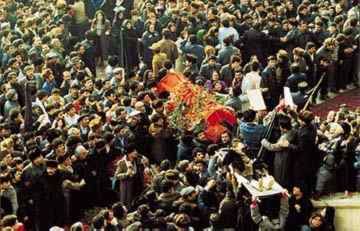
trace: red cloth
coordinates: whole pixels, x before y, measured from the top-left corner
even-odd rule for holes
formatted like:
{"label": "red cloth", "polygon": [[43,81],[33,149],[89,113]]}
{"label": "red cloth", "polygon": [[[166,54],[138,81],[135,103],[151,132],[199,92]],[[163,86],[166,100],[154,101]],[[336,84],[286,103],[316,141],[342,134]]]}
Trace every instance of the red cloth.
{"label": "red cloth", "polygon": [[237,120],[235,114],[232,110],[228,109],[225,107],[219,107],[221,108],[217,109],[210,114],[207,118],[206,120],[208,125],[214,125],[220,123],[226,122],[232,126],[236,124]]}
{"label": "red cloth", "polygon": [[211,125],[207,127],[207,128],[204,132],[206,138],[214,143],[216,143],[220,140],[221,136],[227,129],[223,126],[219,124],[214,124],[216,125]]}
{"label": "red cloth", "polygon": [[25,231],[25,227],[23,223],[17,223],[14,228],[15,231]]}
{"label": "red cloth", "polygon": [[176,86],[178,84],[183,81],[186,81],[185,77],[179,74],[175,73],[169,73],[164,77],[163,77],[157,85],[157,92],[160,93],[165,92],[163,91],[171,92]]}

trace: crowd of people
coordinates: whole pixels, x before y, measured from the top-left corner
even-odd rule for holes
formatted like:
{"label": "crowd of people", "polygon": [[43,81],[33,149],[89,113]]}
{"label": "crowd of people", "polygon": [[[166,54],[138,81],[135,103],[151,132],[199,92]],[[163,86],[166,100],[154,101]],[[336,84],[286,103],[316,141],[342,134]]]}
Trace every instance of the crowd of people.
{"label": "crowd of people", "polygon": [[[0,0],[0,7],[0,213],[2,230],[95,230],[333,230],[334,209],[315,211],[310,199],[341,191],[347,196],[360,190],[360,108],[352,111],[345,104],[337,111],[330,111],[326,119],[317,117],[309,110],[308,101],[313,105],[358,86],[360,51],[360,5],[357,0],[263,0],[210,0],[204,1],[170,0]],[[224,105],[232,109],[237,117],[237,124],[221,134],[217,142],[208,140],[203,129],[181,130],[171,125],[166,106],[169,94],[157,92],[156,86],[161,79],[171,72],[181,73],[191,81],[217,96]],[[237,179],[238,175],[255,180],[270,175],[285,189],[283,193],[261,198],[252,196]],[[256,89],[261,91],[268,111],[253,111],[249,105],[247,91]],[[284,86],[290,89],[296,108],[284,106],[281,100]],[[95,207],[103,209],[90,220],[84,220],[84,214]]]}

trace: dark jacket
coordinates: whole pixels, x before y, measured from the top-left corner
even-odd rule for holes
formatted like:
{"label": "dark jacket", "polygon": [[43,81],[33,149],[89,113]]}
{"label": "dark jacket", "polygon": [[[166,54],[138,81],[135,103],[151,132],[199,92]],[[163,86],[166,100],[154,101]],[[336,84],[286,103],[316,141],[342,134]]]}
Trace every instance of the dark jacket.
{"label": "dark jacket", "polygon": [[246,144],[250,150],[255,150],[255,151],[260,149],[260,142],[263,137],[264,137],[266,128],[262,125],[256,124],[257,123],[245,122],[241,122],[239,128],[239,132],[242,137],[244,141],[244,144]]}
{"label": "dark jacket", "polygon": [[235,199],[225,197],[223,201],[220,203],[221,205],[219,209],[219,216],[220,220],[221,228],[236,228],[237,226],[238,210],[239,207]]}
{"label": "dark jacket", "polygon": [[231,86],[233,78],[234,78],[235,71],[231,68],[230,64],[226,64],[228,65],[223,66],[220,71],[220,76],[222,81],[224,81],[227,87],[230,86]]}
{"label": "dark jacket", "polygon": [[204,48],[202,45],[197,44],[193,44],[189,42],[184,41],[181,45],[181,50],[186,54],[192,54],[197,57],[197,61],[198,67],[200,67],[201,63],[205,57]]}
{"label": "dark jacket", "polygon": [[252,28],[245,32],[241,40],[244,44],[244,61],[247,62],[249,61],[252,55],[256,55],[258,58],[261,64],[264,65],[266,64],[266,56],[264,50],[264,45],[266,41],[266,34],[253,28]]}
{"label": "dark jacket", "polygon": [[[304,225],[308,224],[313,208],[313,206],[311,202],[308,198],[303,197],[299,199],[296,199],[293,195],[289,200],[289,213],[286,224],[286,230],[300,230],[301,226]],[[295,205],[299,205],[300,206],[300,210],[295,209]]]}
{"label": "dark jacket", "polygon": [[316,84],[315,75],[315,70],[316,72],[315,65],[315,54],[313,58],[312,58],[308,52],[306,52],[304,53],[304,57],[307,67],[306,74],[308,82],[310,86],[314,86]]}
{"label": "dark jacket", "polygon": [[153,53],[151,49],[150,48],[152,45],[153,44],[160,40],[160,35],[155,31],[154,33],[148,32],[150,31],[145,31],[145,33],[143,35],[141,40],[142,44],[142,56],[144,63],[148,65],[148,67],[152,67],[151,66],[153,55]]}
{"label": "dark jacket", "polygon": [[269,90],[264,93],[264,98],[273,98],[278,99],[282,92],[281,90],[280,92],[278,86],[282,83],[279,83],[277,78],[276,77],[276,69],[274,68],[266,67],[261,74],[262,77],[261,82],[261,88],[266,88]]}
{"label": "dark jacket", "polygon": [[291,93],[291,95],[293,99],[294,104],[298,106],[298,110],[299,109],[301,110],[305,105],[308,99],[308,95],[305,93],[301,91],[296,91],[298,92]]}
{"label": "dark jacket", "polygon": [[202,76],[206,78],[207,79],[211,79],[212,75],[213,72],[216,71],[220,71],[221,65],[218,63],[217,63],[213,66],[208,65],[210,64],[203,64],[200,68],[200,76]]}
{"label": "dark jacket", "polygon": [[48,175],[46,172],[41,179],[42,192],[41,201],[41,208],[40,213],[42,218],[41,223],[42,230],[49,230],[52,226],[56,225],[61,227],[64,223],[65,216],[65,212],[63,190],[62,186],[64,178],[58,170],[54,175]]}
{"label": "dark jacket", "polygon": [[226,46],[221,49],[218,54],[218,61],[221,65],[225,65],[230,63],[231,57],[232,56],[236,54],[240,54],[240,50],[237,48],[231,45],[230,46]]}
{"label": "dark jacket", "polygon": [[130,29],[126,28],[126,19],[123,24],[122,33],[123,45],[123,49],[121,54],[124,59],[125,63],[125,67],[127,71],[131,70],[136,67],[139,63],[138,50],[138,39],[136,31],[132,28]]}
{"label": "dark jacket", "polygon": [[286,86],[290,88],[290,92],[297,92],[298,90],[298,85],[300,82],[307,81],[306,76],[305,74],[301,73],[296,73],[289,76],[285,85]]}

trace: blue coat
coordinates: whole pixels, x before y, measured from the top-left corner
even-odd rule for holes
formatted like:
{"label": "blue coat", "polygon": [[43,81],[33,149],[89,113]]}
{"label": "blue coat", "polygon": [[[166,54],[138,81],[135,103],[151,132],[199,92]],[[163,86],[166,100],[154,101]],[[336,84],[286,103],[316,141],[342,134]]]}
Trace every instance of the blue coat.
{"label": "blue coat", "polygon": [[299,83],[304,81],[307,82],[306,75],[302,73],[297,73],[289,76],[285,85],[285,86],[289,87],[291,92],[297,92],[298,90],[298,86],[297,86]]}
{"label": "blue coat", "polygon": [[201,64],[203,59],[205,58],[204,48],[202,45],[196,44],[192,44],[189,42],[183,42],[181,46],[181,50],[186,54],[192,54],[196,56],[197,58],[197,62],[199,68]]}

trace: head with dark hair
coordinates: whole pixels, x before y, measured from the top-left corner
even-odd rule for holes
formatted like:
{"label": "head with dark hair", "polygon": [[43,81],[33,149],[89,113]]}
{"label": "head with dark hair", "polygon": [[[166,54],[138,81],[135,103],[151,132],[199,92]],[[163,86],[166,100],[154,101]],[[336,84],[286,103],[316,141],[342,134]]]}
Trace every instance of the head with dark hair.
{"label": "head with dark hair", "polygon": [[241,63],[241,57],[237,55],[235,55],[231,57],[231,63],[237,62]]}
{"label": "head with dark hair", "polygon": [[230,23],[228,19],[224,19],[223,21],[222,19],[222,25],[226,28],[228,28],[230,25]]}
{"label": "head with dark hair", "polygon": [[229,45],[233,44],[234,36],[235,35],[231,35],[229,36],[225,38],[224,37],[223,43],[224,41],[225,46],[229,46]]}
{"label": "head with dark hair", "polygon": [[165,28],[162,30],[162,35],[164,39],[169,39],[171,35],[171,33],[169,29]]}
{"label": "head with dark hair", "polygon": [[292,128],[291,121],[290,117],[289,117],[285,115],[279,115],[279,123],[280,129],[289,131]]}
{"label": "head with dark hair", "polygon": [[243,113],[243,118],[244,122],[253,122],[255,120],[256,116],[256,111],[252,110],[248,110]]}
{"label": "head with dark hair", "polygon": [[126,154],[128,155],[136,151],[136,145],[133,143],[129,143],[125,148]]}
{"label": "head with dark hair", "polygon": [[298,63],[293,63],[290,68],[292,74],[296,74],[300,73],[300,67]]}
{"label": "head with dark hair", "polygon": [[126,216],[127,212],[125,207],[123,203],[121,202],[117,202],[119,203],[115,203],[112,207],[112,210],[115,218],[116,217],[118,219],[122,219]]}
{"label": "head with dark hair", "polygon": [[118,57],[116,56],[110,56],[108,59],[108,64],[113,67],[117,65],[119,61]]}
{"label": "head with dark hair", "polygon": [[19,109],[17,108],[13,108],[15,109],[11,109],[9,113],[9,117],[11,121],[15,121],[21,113]]}
{"label": "head with dark hair", "polygon": [[195,44],[197,41],[196,35],[190,35],[189,38],[189,40],[191,44]]}
{"label": "head with dark hair", "polygon": [[308,111],[301,111],[299,114],[298,118],[302,121],[307,125],[310,125],[312,122],[314,118],[314,114],[312,112]]}
{"label": "head with dark hair", "polygon": [[196,187],[199,183],[199,175],[194,171],[187,171],[185,174],[187,182],[189,183],[189,185]]}
{"label": "head with dark hair", "polygon": [[160,171],[165,171],[171,168],[171,162],[167,159],[163,160],[162,160],[160,164]]}
{"label": "head with dark hair", "polygon": [[[323,230],[320,228],[323,228],[326,221],[326,220],[321,214],[321,213],[316,212],[312,214],[309,220],[310,226],[311,227],[315,230]],[[326,211],[326,216],[328,215],[328,211]],[[329,221],[329,223],[332,223],[332,221]]]}
{"label": "head with dark hair", "polygon": [[125,107],[126,107],[131,105],[131,98],[129,97],[124,97],[122,102]]}
{"label": "head with dark hair", "polygon": [[165,179],[161,182],[161,192],[164,193],[168,193],[173,189],[174,185],[174,183],[172,181]]}
{"label": "head with dark hair", "polygon": [[260,69],[260,65],[258,61],[253,61],[251,64],[251,70],[255,72],[258,72]]}
{"label": "head with dark hair", "polygon": [[306,50],[308,50],[312,48],[316,48],[316,47],[315,43],[311,42],[307,42],[306,45]]}
{"label": "head with dark hair", "polygon": [[198,147],[194,147],[196,148],[193,148],[192,152],[192,156],[195,157],[196,157],[197,154],[200,153],[204,154],[205,152],[202,148]]}
{"label": "head with dark hair", "polygon": [[92,223],[93,228],[98,230],[102,230],[104,227],[105,218],[104,218],[103,214],[99,214],[97,215],[93,218]]}
{"label": "head with dark hair", "polygon": [[215,152],[219,149],[219,145],[217,144],[210,144],[207,148],[207,150],[206,150],[208,154],[209,155],[211,156],[215,154]]}
{"label": "head with dark hair", "polygon": [[343,133],[343,137],[348,138],[351,133],[351,125],[349,123],[345,122],[341,122],[340,125],[342,128],[344,132]]}
{"label": "head with dark hair", "polygon": [[150,208],[147,204],[143,204],[141,205],[137,208],[137,212],[140,216],[140,217],[144,218],[145,217],[149,214],[150,210]]}

